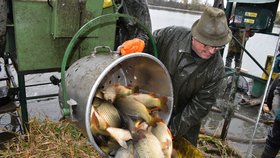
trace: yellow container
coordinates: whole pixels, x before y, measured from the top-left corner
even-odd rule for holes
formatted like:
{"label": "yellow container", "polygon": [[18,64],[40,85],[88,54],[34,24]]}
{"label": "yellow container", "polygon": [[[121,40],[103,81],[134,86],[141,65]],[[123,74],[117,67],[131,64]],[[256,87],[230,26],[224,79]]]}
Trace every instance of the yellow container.
{"label": "yellow container", "polygon": [[112,5],[112,0],[104,0],[103,4],[103,8],[111,7]]}
{"label": "yellow container", "polygon": [[[265,69],[268,74],[270,73],[272,64],[273,62],[274,56],[270,55],[268,55],[266,61],[265,65]],[[262,75],[262,79],[267,80],[268,78],[268,77],[263,71]],[[273,72],[272,75],[272,79],[275,79],[279,73]]]}
{"label": "yellow container", "polygon": [[200,150],[199,150],[194,146],[187,140],[185,138],[181,137],[182,138],[175,139],[173,143],[173,147],[176,152],[176,156],[173,157],[180,158],[205,158],[205,157],[201,152]]}

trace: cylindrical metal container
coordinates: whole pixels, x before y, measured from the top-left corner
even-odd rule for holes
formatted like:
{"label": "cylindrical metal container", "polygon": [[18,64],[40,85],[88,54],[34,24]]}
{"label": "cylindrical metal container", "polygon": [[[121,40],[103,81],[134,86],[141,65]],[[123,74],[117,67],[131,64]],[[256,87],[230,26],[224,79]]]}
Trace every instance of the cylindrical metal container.
{"label": "cylindrical metal container", "polygon": [[91,132],[90,125],[90,114],[93,100],[95,96],[97,89],[103,88],[114,83],[119,83],[122,85],[138,86],[141,91],[152,92],[161,96],[166,96],[168,99],[167,103],[168,105],[168,112],[160,112],[160,116],[168,123],[171,115],[173,104],[173,92],[172,83],[168,72],[163,64],[158,59],[151,55],[144,53],[135,53],[120,57],[115,54],[100,54],[95,54],[81,58],[70,66],[65,75],[66,93],[74,105],[71,105],[73,118],[77,120],[78,124],[87,136],[92,144],[102,155],[106,155],[99,147],[96,143],[94,137]]}

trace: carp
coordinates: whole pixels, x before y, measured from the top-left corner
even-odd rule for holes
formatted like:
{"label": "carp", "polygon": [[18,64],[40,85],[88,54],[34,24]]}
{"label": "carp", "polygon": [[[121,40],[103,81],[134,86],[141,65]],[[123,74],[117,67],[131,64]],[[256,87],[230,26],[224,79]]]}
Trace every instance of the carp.
{"label": "carp", "polygon": [[162,97],[157,98],[155,94],[154,94],[134,93],[136,94],[132,94],[128,96],[131,97],[135,99],[143,104],[148,108],[150,109],[161,110],[165,112],[169,111],[168,110],[167,101],[167,97],[164,96]]}
{"label": "carp", "polygon": [[157,122],[156,126],[150,128],[151,132],[156,136],[161,144],[161,147],[164,153],[165,158],[170,158],[172,154],[173,148],[172,135],[166,124],[162,122]]}
{"label": "carp", "polygon": [[143,130],[139,130],[136,135],[133,136],[134,146],[135,150],[134,151],[134,156],[138,158],[164,158],[164,154],[161,148],[161,145],[158,139],[150,132]]}
{"label": "carp", "polygon": [[112,84],[112,85],[105,87],[102,91],[104,99],[113,103],[114,103],[116,98],[118,97],[125,96],[131,94],[132,94],[139,91],[138,88],[139,87],[125,86],[118,84]]}
{"label": "carp", "polygon": [[134,158],[134,146],[131,144],[130,143],[127,149],[122,147],[118,149],[118,150],[115,155],[114,158]]}
{"label": "carp", "polygon": [[116,107],[123,113],[131,117],[136,119],[140,119],[144,120],[149,124],[153,124],[155,121],[155,119],[149,114],[150,112],[143,104],[136,100],[130,97],[125,97],[127,96],[123,97],[122,97],[116,100]]}
{"label": "carp", "polygon": [[91,129],[93,133],[94,134],[99,133],[105,135],[109,135],[104,131],[109,127],[120,127],[121,121],[121,119],[119,115],[118,110],[114,107],[112,103],[108,102],[98,98],[95,98],[93,102],[92,108],[91,111]]}

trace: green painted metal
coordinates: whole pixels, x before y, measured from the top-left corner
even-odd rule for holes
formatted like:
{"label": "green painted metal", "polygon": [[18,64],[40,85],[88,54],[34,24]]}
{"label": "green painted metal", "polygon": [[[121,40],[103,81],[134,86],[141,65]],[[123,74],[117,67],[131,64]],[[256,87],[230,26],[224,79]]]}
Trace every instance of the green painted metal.
{"label": "green painted metal", "polygon": [[[60,68],[65,50],[72,37],[78,30],[82,24],[89,20],[101,15],[105,12],[113,12],[113,7],[103,9],[101,1],[90,0],[84,1],[77,6],[75,6],[80,0],[61,0],[51,1],[52,7],[48,5],[47,0],[12,0],[15,36],[16,58],[17,67],[18,71],[31,73],[41,71],[49,71]],[[105,45],[113,48],[115,40],[115,31],[116,27],[115,23],[111,22],[106,25],[99,25],[99,28],[92,34],[83,34],[86,36],[79,38],[80,44],[72,50],[76,51],[69,59],[69,64],[84,56],[90,54],[94,47],[100,45]],[[79,20],[76,12],[78,7]],[[63,18],[66,14],[68,18]],[[65,4],[66,7],[61,7]]]}
{"label": "green painted metal", "polygon": [[52,11],[52,25],[51,23],[53,35],[54,38],[65,37],[73,37],[73,36],[79,28],[80,26],[80,20],[79,1],[77,0],[67,0],[67,4],[65,1],[66,0],[54,0],[52,3],[53,8],[51,9]]}
{"label": "green painted metal", "polygon": [[266,86],[266,82],[268,81],[258,79],[254,79],[253,81],[253,85],[251,94],[252,96],[257,98],[262,96],[264,93]]}
{"label": "green painted metal", "polygon": [[[13,19],[13,23],[9,24],[7,31],[7,41],[6,48],[13,58],[18,73],[19,99],[21,109],[23,125],[28,131],[28,112],[27,108],[25,82],[24,75],[33,73],[57,70],[60,68],[63,58],[65,50],[72,37],[79,29],[81,25],[87,21],[103,14],[112,13],[113,11],[113,6],[105,9],[102,8],[102,1],[89,0],[80,5],[78,5],[79,0],[53,0],[49,5],[47,0],[12,0]],[[100,45],[105,45],[114,48],[116,23],[108,21],[106,25],[99,25],[99,27],[95,29],[95,33],[89,34],[85,33],[84,36],[76,40],[80,43],[73,50],[74,53],[69,57],[69,64],[83,56],[90,54],[94,47]]]}
{"label": "green painted metal", "polygon": [[156,47],[155,40],[151,33],[139,20],[134,17],[128,15],[116,13],[114,14],[108,14],[100,16],[90,21],[83,26],[81,28],[74,36],[70,42],[66,50],[64,55],[62,64],[61,69],[61,81],[63,100],[63,115],[65,116],[69,116],[70,114],[70,110],[67,104],[67,100],[69,100],[69,99],[66,93],[65,76],[65,72],[68,61],[68,59],[71,54],[72,50],[77,43],[79,37],[90,30],[94,29],[95,27],[99,25],[103,25],[104,24],[99,22],[103,22],[106,24],[107,21],[111,22],[113,18],[115,20],[116,20],[121,17],[126,18],[127,18],[134,21],[138,24],[139,24],[142,29],[147,33],[150,41],[152,45],[153,51],[155,57],[158,57],[157,49]]}

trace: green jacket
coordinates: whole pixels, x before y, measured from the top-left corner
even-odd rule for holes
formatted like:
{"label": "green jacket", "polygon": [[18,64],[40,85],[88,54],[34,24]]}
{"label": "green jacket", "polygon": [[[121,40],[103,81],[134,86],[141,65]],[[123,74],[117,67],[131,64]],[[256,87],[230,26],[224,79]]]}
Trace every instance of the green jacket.
{"label": "green jacket", "polygon": [[219,86],[220,86],[222,81],[221,79],[224,75],[224,66],[223,61],[219,52],[209,59],[205,60],[198,57],[194,57],[191,53],[191,42],[192,37],[190,29],[172,26],[163,29],[157,30],[153,33],[156,43],[160,60],[163,62],[171,76],[174,92],[174,107],[172,116],[170,122],[170,128],[174,136],[183,136],[192,127],[201,123],[201,121],[209,112],[212,106],[215,104]]}

